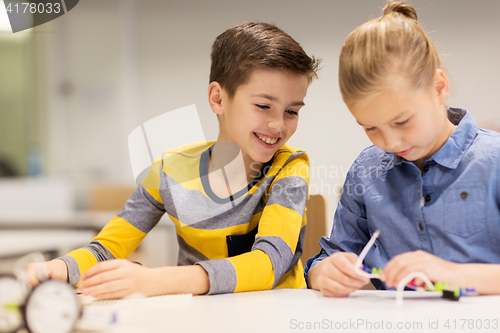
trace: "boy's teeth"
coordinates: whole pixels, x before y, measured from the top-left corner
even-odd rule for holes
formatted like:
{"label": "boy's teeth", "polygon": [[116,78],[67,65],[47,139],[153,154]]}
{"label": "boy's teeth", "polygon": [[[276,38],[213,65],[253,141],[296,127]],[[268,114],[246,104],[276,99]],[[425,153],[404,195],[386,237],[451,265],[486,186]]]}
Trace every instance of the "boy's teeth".
{"label": "boy's teeth", "polygon": [[274,139],[268,138],[262,136],[258,136],[261,140],[269,144],[275,144],[278,140],[278,138]]}

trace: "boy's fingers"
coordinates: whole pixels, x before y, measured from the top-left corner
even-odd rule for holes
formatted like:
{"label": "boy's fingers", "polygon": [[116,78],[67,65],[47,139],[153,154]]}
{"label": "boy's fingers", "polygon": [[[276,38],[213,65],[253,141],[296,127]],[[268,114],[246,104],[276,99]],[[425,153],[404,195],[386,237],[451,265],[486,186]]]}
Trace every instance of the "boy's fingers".
{"label": "boy's fingers", "polygon": [[107,260],[109,261],[104,261],[92,267],[88,270],[81,276],[82,280],[90,278],[90,277],[100,273],[118,268],[121,264],[119,260]]}
{"label": "boy's fingers", "polygon": [[110,281],[117,280],[121,277],[116,272],[116,270],[109,270],[99,273],[100,274],[95,274],[82,280],[81,287],[83,288],[87,288],[101,284]]}
{"label": "boy's fingers", "polygon": [[125,291],[125,287],[123,281],[110,281],[112,282],[107,282],[99,285],[88,288],[83,288],[82,292],[87,295],[89,294],[94,297],[99,298],[105,298],[105,295],[121,292]]}
{"label": "boy's fingers", "polygon": [[25,277],[28,283],[33,287],[37,286],[39,283],[39,279],[40,273],[45,267],[37,263],[33,263],[29,265],[28,266],[25,271]]}
{"label": "boy's fingers", "polygon": [[38,285],[39,283],[39,281],[37,277],[36,278],[36,273],[32,272],[27,272],[26,276],[27,280],[27,281],[31,287],[34,287]]}
{"label": "boy's fingers", "polygon": [[108,291],[98,295],[100,296],[94,296],[95,298],[100,299],[118,299],[123,298],[130,295],[131,294],[128,290],[124,289],[123,290],[111,291],[113,292]]}

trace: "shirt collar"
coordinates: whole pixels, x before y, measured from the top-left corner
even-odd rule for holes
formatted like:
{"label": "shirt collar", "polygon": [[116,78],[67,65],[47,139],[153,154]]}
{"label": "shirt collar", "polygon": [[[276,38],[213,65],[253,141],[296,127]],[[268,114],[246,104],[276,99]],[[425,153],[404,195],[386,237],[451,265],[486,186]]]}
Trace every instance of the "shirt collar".
{"label": "shirt collar", "polygon": [[[469,148],[477,134],[478,128],[473,118],[467,110],[459,108],[450,107],[447,111],[448,113],[448,118],[454,125],[458,125],[456,129],[441,148],[429,158],[426,161],[432,160],[443,166],[451,169],[455,169],[461,161],[464,154]],[[399,165],[404,162],[409,162],[393,153],[387,153],[388,155],[392,155],[392,163],[388,163],[389,168],[391,168],[395,165]]]}

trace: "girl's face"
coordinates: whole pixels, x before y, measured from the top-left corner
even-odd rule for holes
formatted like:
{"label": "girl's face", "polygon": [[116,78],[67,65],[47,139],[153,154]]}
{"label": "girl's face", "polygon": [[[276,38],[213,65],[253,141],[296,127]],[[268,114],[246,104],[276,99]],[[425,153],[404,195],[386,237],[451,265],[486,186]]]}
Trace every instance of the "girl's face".
{"label": "girl's face", "polygon": [[397,74],[391,75],[387,81],[387,89],[380,93],[374,94],[347,106],[358,122],[365,130],[372,143],[385,151],[394,153],[409,161],[413,161],[418,166],[422,166],[424,161],[440,149],[456,127],[448,120],[445,103],[448,97],[449,89],[447,77],[442,70],[437,70],[431,86],[418,89],[411,88],[404,76]]}

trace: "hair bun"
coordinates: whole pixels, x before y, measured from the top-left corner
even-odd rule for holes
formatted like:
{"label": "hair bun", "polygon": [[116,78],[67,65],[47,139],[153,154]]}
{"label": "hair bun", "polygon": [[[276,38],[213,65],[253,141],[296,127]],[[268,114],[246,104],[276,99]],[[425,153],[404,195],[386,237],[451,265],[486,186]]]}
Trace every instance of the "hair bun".
{"label": "hair bun", "polygon": [[403,15],[408,18],[418,21],[418,19],[416,11],[412,6],[404,2],[400,1],[389,1],[386,5],[383,10],[384,15],[388,15],[392,13],[398,13]]}

